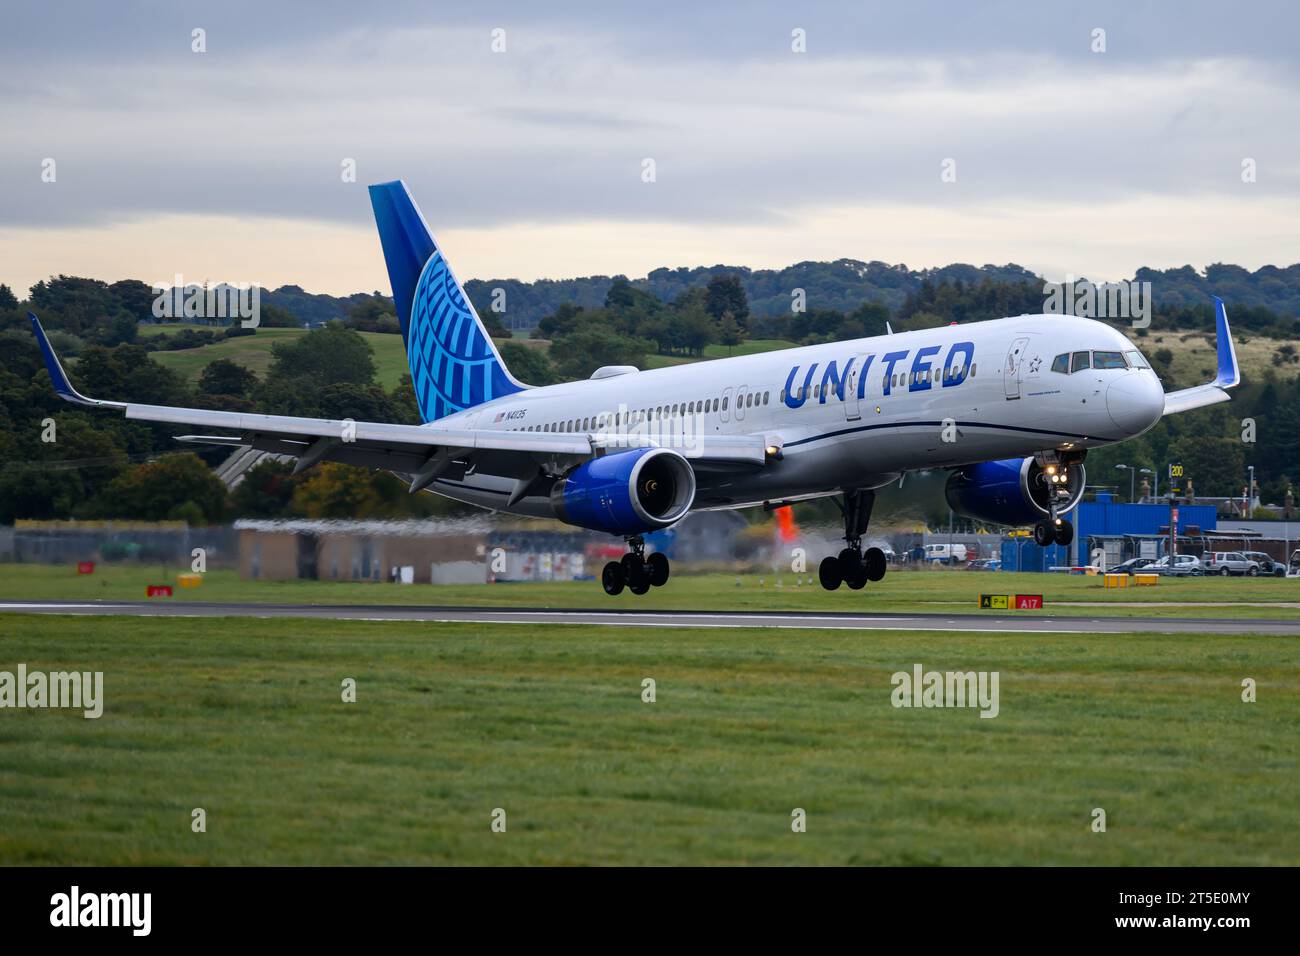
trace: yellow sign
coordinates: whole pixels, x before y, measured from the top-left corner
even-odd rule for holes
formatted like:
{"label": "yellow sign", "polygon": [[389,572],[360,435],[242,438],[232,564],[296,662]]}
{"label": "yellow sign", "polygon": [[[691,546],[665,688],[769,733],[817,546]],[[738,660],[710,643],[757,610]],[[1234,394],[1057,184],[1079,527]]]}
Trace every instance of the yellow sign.
{"label": "yellow sign", "polygon": [[1009,595],[993,595],[981,594],[979,597],[979,607],[982,609],[1009,609]]}

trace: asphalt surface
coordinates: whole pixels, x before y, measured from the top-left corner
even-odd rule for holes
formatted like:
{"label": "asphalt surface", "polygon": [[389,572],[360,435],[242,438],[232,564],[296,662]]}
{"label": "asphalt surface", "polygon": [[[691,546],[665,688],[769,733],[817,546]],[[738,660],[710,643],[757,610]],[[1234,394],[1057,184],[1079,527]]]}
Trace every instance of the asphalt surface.
{"label": "asphalt surface", "polygon": [[155,617],[231,617],[497,624],[566,624],[633,627],[784,628],[836,630],[905,630],[986,633],[1027,632],[1056,633],[1243,633],[1300,636],[1300,614],[1293,620],[1272,620],[1196,617],[1161,618],[1016,616],[1007,614],[762,612],[690,611],[619,609],[568,609],[444,606],[328,605],[182,602],[6,601],[0,601],[0,613],[21,613]]}

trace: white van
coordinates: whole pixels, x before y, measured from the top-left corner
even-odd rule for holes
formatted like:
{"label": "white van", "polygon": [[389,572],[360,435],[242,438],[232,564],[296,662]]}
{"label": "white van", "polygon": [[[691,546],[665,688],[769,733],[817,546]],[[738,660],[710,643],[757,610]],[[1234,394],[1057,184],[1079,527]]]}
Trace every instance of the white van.
{"label": "white van", "polygon": [[925,546],[925,560],[929,563],[949,564],[966,562],[968,558],[967,547],[963,544],[930,544]]}

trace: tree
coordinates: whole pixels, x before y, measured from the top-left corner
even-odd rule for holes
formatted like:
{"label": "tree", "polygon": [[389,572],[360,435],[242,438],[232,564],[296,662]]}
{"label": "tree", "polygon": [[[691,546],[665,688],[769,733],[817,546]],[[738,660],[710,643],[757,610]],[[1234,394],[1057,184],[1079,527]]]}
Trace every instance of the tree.
{"label": "tree", "polygon": [[258,327],[271,328],[300,328],[304,325],[295,315],[286,309],[269,303],[259,304],[258,315]]}
{"label": "tree", "polygon": [[0,311],[6,311],[18,308],[18,300],[8,285],[0,283]]}
{"label": "tree", "polygon": [[79,358],[73,374],[85,394],[93,396],[157,405],[185,405],[189,397],[188,389],[178,375],[150,358],[145,348],[139,345],[123,344],[112,348],[96,345],[87,347]]}
{"label": "tree", "polygon": [[554,366],[542,349],[511,341],[505,341],[497,345],[504,363],[514,377],[522,382],[537,386],[555,384],[558,380]]}
{"label": "tree", "polygon": [[354,330],[383,333],[400,333],[400,328],[394,304],[390,298],[378,295],[373,295],[361,299],[350,307],[345,324]]}
{"label": "tree", "polygon": [[730,356],[732,347],[741,343],[744,339],[743,332],[731,312],[726,311],[719,322],[719,334],[721,342],[728,347],[728,353]]}
{"label": "tree", "polygon": [[276,343],[273,347],[273,361],[267,380],[293,380],[307,387],[315,388],[342,382],[364,385],[372,383],[375,371],[372,352],[367,342],[356,332],[347,328],[340,322],[331,322],[324,328],[312,331],[291,343]]}
{"label": "tree", "polygon": [[145,463],[130,469],[111,481],[97,499],[95,509],[102,517],[125,518],[154,521],[180,518],[195,523],[217,523],[225,517],[227,493],[225,486],[199,457],[190,451],[164,455],[155,461]]}
{"label": "tree", "polygon": [[730,274],[713,276],[706,287],[706,309],[719,323],[725,313],[730,312],[738,325],[743,329],[747,327],[750,312],[747,298],[739,277]]}
{"label": "tree", "polygon": [[130,315],[137,323],[154,321],[153,305],[156,298],[153,287],[141,281],[133,279],[126,279],[114,283],[108,286],[108,290],[117,300],[121,309]]}
{"label": "tree", "polygon": [[1168,461],[1183,463],[1185,475],[1192,478],[1197,495],[1220,496],[1239,495],[1246,482],[1244,451],[1240,440],[1210,435],[1188,436],[1178,438],[1169,446]]}
{"label": "tree", "polygon": [[339,420],[350,419],[355,421],[390,422],[397,420],[399,412],[389,396],[378,385],[370,384],[364,385],[342,382],[326,386],[319,391],[317,399],[317,417]]}
{"label": "tree", "polygon": [[560,375],[567,380],[586,378],[599,367],[609,365],[642,365],[646,354],[650,349],[650,343],[645,340],[622,335],[600,325],[584,325],[573,332],[553,340],[551,348],[551,356]]}
{"label": "tree", "polygon": [[57,442],[45,443],[35,437],[41,429],[38,414],[25,415],[29,440],[23,442],[12,431],[8,433],[9,442],[0,444],[0,458],[5,464],[0,469],[0,523],[10,524],[17,518],[62,519],[85,516],[92,497],[126,468],[126,457],[111,433],[84,413],[63,411],[55,414]]}
{"label": "tree", "polygon": [[270,518],[285,517],[292,514],[291,503],[298,481],[292,473],[293,464],[268,458],[260,462],[245,473],[244,477],[231,494],[231,511],[235,517]]}
{"label": "tree", "polygon": [[384,499],[374,485],[374,473],[369,469],[328,461],[316,466],[294,490],[292,499],[295,512],[310,518],[342,519],[373,517],[381,508]]}
{"label": "tree", "polygon": [[257,376],[251,371],[229,359],[216,359],[202,370],[199,381],[199,390],[205,395],[247,397],[258,385]]}

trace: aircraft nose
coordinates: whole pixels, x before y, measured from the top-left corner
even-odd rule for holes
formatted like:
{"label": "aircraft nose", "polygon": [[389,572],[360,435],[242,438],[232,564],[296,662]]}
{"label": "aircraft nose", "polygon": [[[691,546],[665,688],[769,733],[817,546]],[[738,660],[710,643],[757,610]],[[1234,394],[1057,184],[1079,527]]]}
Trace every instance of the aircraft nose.
{"label": "aircraft nose", "polygon": [[1159,420],[1164,411],[1164,391],[1154,373],[1148,370],[1133,370],[1121,376],[1108,387],[1106,394],[1107,411],[1118,428],[1128,435],[1135,435],[1145,431]]}

